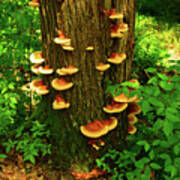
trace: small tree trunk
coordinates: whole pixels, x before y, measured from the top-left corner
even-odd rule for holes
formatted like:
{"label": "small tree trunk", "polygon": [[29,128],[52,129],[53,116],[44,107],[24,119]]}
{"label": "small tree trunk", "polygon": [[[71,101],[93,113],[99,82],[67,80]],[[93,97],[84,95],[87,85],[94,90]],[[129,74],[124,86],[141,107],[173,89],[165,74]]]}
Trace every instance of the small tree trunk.
{"label": "small tree trunk", "polygon": [[[80,70],[77,74],[70,76],[66,76],[65,79],[74,83],[74,87],[66,91],[60,92],[65,100],[71,104],[70,108],[65,110],[53,110],[52,106],[55,96],[58,92],[51,87],[50,83],[54,78],[59,76],[55,73],[51,76],[43,77],[49,85],[51,93],[43,98],[41,109],[44,113],[43,120],[50,123],[50,128],[52,135],[52,143],[56,145],[56,159],[62,167],[69,167],[73,160],[77,160],[80,162],[93,162],[98,153],[88,147],[88,139],[81,134],[80,130],[80,126],[92,122],[96,118],[100,120],[109,118],[109,116],[103,112],[102,108],[109,103],[110,98],[105,93],[106,85],[106,81],[110,80],[114,83],[119,83],[129,78],[133,55],[135,7],[135,0],[50,0],[41,0],[40,12],[42,36],[42,49],[43,55],[46,59],[45,64],[49,64],[54,70],[71,65],[75,66]],[[117,139],[122,145],[125,139],[127,127],[127,122],[118,114],[119,121],[118,128],[102,138],[106,143],[105,147],[99,153],[104,153],[110,148],[117,144]],[[127,57],[125,61],[119,65],[111,65],[111,68],[102,75],[96,70],[95,66],[101,62],[107,63],[107,58],[110,57],[112,52],[117,52],[126,53]],[[57,30],[63,31],[67,37],[71,38],[74,49],[72,52],[63,50],[61,46],[54,43],[53,39],[58,36]],[[129,29],[121,39],[114,39],[110,38],[110,27],[112,23],[118,24],[123,22],[128,24]],[[112,21],[104,14],[103,9],[109,10],[114,7],[117,12],[122,12],[125,19]],[[94,51],[85,51],[88,46],[94,46]]]}

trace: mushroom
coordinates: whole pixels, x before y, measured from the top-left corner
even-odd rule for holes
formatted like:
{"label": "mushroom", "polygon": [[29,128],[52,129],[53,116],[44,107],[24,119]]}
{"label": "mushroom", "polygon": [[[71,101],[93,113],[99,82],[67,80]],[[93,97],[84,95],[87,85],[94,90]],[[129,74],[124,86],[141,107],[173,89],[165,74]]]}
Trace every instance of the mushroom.
{"label": "mushroom", "polygon": [[[137,96],[138,95],[131,96],[133,97],[128,97],[123,93],[119,94],[121,95],[115,96],[114,97],[114,101],[117,102],[124,102],[128,103],[137,102],[139,100]],[[128,96],[130,92],[138,88],[139,87],[139,83],[138,80],[134,79],[129,80],[127,81],[138,85],[137,87],[133,88],[128,87],[129,93],[128,91]]]}
{"label": "mushroom", "polygon": [[94,47],[93,46],[89,46],[85,49],[88,51],[90,51],[94,50]]}
{"label": "mushroom", "polygon": [[124,102],[122,103],[118,103],[113,100],[112,100],[111,104],[105,107],[103,107],[103,109],[105,112],[110,114],[115,113],[119,113],[123,111],[127,108],[128,104]]}
{"label": "mushroom", "polygon": [[134,125],[138,120],[136,116],[133,114],[128,114],[128,122],[130,125]]}
{"label": "mushroom", "polygon": [[39,1],[40,0],[33,0],[29,2],[29,5],[35,7],[39,7],[40,6]]}
{"label": "mushroom", "polygon": [[91,138],[98,138],[104,135],[108,132],[108,130],[107,126],[102,123],[97,119],[94,119],[96,120],[90,123],[85,126],[81,126],[80,129],[81,133],[85,136]]}
{"label": "mushroom", "polygon": [[101,139],[99,139],[99,142],[100,146],[104,146],[105,144],[103,140]]}
{"label": "mushroom", "polygon": [[73,86],[73,83],[72,82],[68,82],[63,78],[58,78],[60,79],[56,78],[52,80],[51,84],[53,88],[57,90],[62,91],[69,89]]}
{"label": "mushroom", "polygon": [[45,75],[52,74],[53,73],[53,69],[49,67],[51,66],[47,65],[45,67],[41,67],[43,66],[39,67],[39,72],[42,74],[47,74]]}
{"label": "mushroom", "polygon": [[110,64],[105,64],[101,62],[102,63],[99,63],[96,67],[97,70],[103,72],[110,68]]}
{"label": "mushroom", "polygon": [[70,46],[71,44],[71,39],[66,37],[65,36],[62,31],[59,30],[58,33],[58,37],[55,38],[54,41],[56,44],[65,45],[66,46]]}
{"label": "mushroom", "polygon": [[34,91],[35,91],[40,87],[45,85],[43,80],[41,79],[37,79],[33,80],[30,84],[30,89]]}
{"label": "mushroom", "polygon": [[109,18],[112,19],[123,19],[123,14],[121,13],[117,13],[114,8],[110,10],[109,13]]}
{"label": "mushroom", "polygon": [[71,75],[76,73],[80,70],[74,66],[70,65],[71,66],[60,68],[62,69],[57,69],[56,73],[57,71],[57,75],[58,74],[62,76],[67,75]]}
{"label": "mushroom", "polygon": [[109,57],[107,61],[114,64],[121,64],[126,58],[126,54],[124,53],[114,53],[114,51],[111,55],[110,59]]}
{"label": "mushroom", "polygon": [[121,93],[121,94],[117,96],[113,96],[115,97],[113,98],[115,102],[118,102],[121,103],[119,102],[124,103],[122,102],[126,103],[129,103],[134,102],[138,99],[137,95],[131,96],[133,97],[128,97],[123,93]]}
{"label": "mushroom", "polygon": [[133,125],[129,125],[128,128],[128,133],[131,134],[135,134],[135,133],[137,130],[137,128]]}
{"label": "mushroom", "polygon": [[141,110],[138,104],[139,103],[133,102],[129,104],[128,107],[128,113],[130,114],[134,114],[135,115],[141,113]]}
{"label": "mushroom", "polygon": [[40,74],[39,69],[41,66],[40,64],[35,64],[35,65],[31,67],[31,71],[36,74]]}
{"label": "mushroom", "polygon": [[109,131],[110,131],[116,128],[118,124],[118,121],[116,117],[110,117],[110,118],[106,120],[102,120],[102,123],[107,126],[108,130]]}
{"label": "mushroom", "polygon": [[65,50],[70,51],[74,51],[74,48],[70,45],[64,45],[61,47]]}
{"label": "mushroom", "polygon": [[49,93],[49,91],[46,85],[43,85],[41,86],[36,89],[36,93],[39,95],[45,95]]}
{"label": "mushroom", "polygon": [[44,62],[46,60],[42,57],[42,53],[39,51],[35,52],[30,55],[30,61],[35,64],[40,64]]}
{"label": "mushroom", "polygon": [[54,102],[53,103],[53,109],[58,110],[62,109],[66,109],[70,107],[70,103],[68,103],[62,98],[61,94],[57,94]]}

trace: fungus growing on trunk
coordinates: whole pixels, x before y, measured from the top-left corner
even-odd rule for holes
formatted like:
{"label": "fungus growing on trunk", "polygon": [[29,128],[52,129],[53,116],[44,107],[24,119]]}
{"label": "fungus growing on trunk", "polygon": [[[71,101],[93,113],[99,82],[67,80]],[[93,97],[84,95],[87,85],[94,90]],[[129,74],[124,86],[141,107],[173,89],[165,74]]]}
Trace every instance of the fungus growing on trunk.
{"label": "fungus growing on trunk", "polygon": [[58,74],[62,76],[75,74],[76,73],[80,70],[74,66],[70,65],[71,66],[60,68],[62,69],[57,69],[56,73],[57,71],[57,75]]}
{"label": "fungus growing on trunk", "polygon": [[105,14],[107,16],[111,19],[123,19],[123,14],[121,13],[117,13],[115,9],[113,8],[110,10],[104,10],[103,8],[103,11]]}
{"label": "fungus growing on trunk", "polygon": [[124,102],[122,103],[118,103],[113,100],[112,100],[111,104],[106,106],[107,107],[103,107],[103,109],[105,112],[110,114],[115,113],[119,113],[123,111],[127,108],[128,104]]}
{"label": "fungus growing on trunk", "polygon": [[135,134],[135,133],[137,130],[137,128],[133,125],[129,125],[128,128],[128,133],[131,134]]}
{"label": "fungus growing on trunk", "polygon": [[39,95],[45,95],[49,93],[49,91],[46,85],[41,85],[43,86],[39,86],[36,90],[36,93]]}
{"label": "fungus growing on trunk", "polygon": [[109,14],[109,18],[112,19],[123,19],[123,14],[121,13],[117,13],[115,9],[114,8],[110,10]]}
{"label": "fungus growing on trunk", "polygon": [[63,78],[58,78],[60,79],[56,78],[52,80],[51,84],[53,88],[57,90],[62,91],[69,89],[73,86],[73,83],[72,82],[68,82]]}
{"label": "fungus growing on trunk", "polygon": [[128,122],[130,125],[134,125],[138,120],[136,116],[133,114],[128,114]]}
{"label": "fungus growing on trunk", "polygon": [[94,47],[93,46],[89,46],[85,49],[88,51],[90,51],[94,50]]}
{"label": "fungus growing on trunk", "polygon": [[63,33],[63,32],[59,30],[58,33],[58,37],[55,38],[54,41],[56,44],[65,45],[66,46],[70,46],[71,44],[71,39],[66,37]]}
{"label": "fungus growing on trunk", "polygon": [[74,47],[73,47],[70,45],[64,45],[62,46],[63,50],[70,51],[74,51]]}
{"label": "fungus growing on trunk", "polygon": [[42,53],[40,51],[36,51],[38,52],[35,52],[30,55],[30,59],[31,63],[38,64],[40,64],[44,62],[46,60],[42,57]]}
{"label": "fungus growing on trunk", "polygon": [[31,67],[31,71],[36,74],[40,74],[39,69],[41,66],[40,64],[35,64],[35,65]]}
{"label": "fungus growing on trunk", "polygon": [[41,67],[43,66],[39,67],[39,72],[42,74],[48,75],[53,73],[53,69],[49,67],[51,66],[47,65],[45,67]]}
{"label": "fungus growing on trunk", "polygon": [[108,131],[110,131],[116,128],[118,124],[118,121],[116,117],[110,117],[110,118],[106,120],[102,120],[102,123],[108,127]]}
{"label": "fungus growing on trunk", "polygon": [[110,64],[99,63],[96,67],[97,70],[103,72],[110,68]]}
{"label": "fungus growing on trunk", "polygon": [[40,6],[39,1],[40,0],[33,0],[29,2],[29,5],[35,7],[39,7]]}
{"label": "fungus growing on trunk", "polygon": [[23,91],[30,91],[31,89],[30,90],[31,83],[28,83],[24,85],[21,87],[22,92]]}
{"label": "fungus growing on trunk", "polygon": [[57,94],[54,102],[53,103],[53,109],[58,110],[62,109],[66,109],[70,107],[70,103],[67,103],[64,98],[62,98],[61,94]]}
{"label": "fungus growing on trunk", "polygon": [[130,114],[134,114],[134,115],[142,113],[141,112],[141,110],[139,105],[137,104],[139,103],[133,102],[129,104],[128,107],[128,113]]}
{"label": "fungus growing on trunk", "polygon": [[98,138],[104,135],[108,132],[108,130],[107,126],[102,123],[97,119],[94,119],[96,120],[90,123],[85,126],[81,126],[80,129],[81,133],[85,136],[91,138]]}
{"label": "fungus growing on trunk", "polygon": [[36,79],[32,81],[30,85],[30,89],[35,91],[40,87],[45,85],[44,81],[41,79]]}
{"label": "fungus growing on trunk", "polygon": [[111,55],[110,59],[109,57],[107,61],[114,64],[121,64],[126,58],[126,54],[124,53],[116,53],[114,51]]}
{"label": "fungus growing on trunk", "polygon": [[124,93],[119,94],[121,95],[115,96],[113,97],[115,98],[113,98],[115,102],[117,102],[121,103],[119,102],[124,103],[122,102],[128,103],[135,102],[136,101],[138,97],[135,95],[131,97],[127,97]]}

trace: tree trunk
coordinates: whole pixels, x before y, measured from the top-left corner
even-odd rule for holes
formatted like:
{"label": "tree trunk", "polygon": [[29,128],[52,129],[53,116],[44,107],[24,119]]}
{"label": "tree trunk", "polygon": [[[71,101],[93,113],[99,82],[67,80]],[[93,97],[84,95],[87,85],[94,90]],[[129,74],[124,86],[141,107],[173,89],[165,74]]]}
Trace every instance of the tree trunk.
{"label": "tree trunk", "polygon": [[[103,112],[102,108],[109,103],[110,97],[105,94],[106,85],[106,81],[110,80],[114,83],[119,83],[123,81],[128,80],[130,73],[133,55],[134,43],[135,2],[135,0],[41,0],[40,12],[40,16],[42,36],[42,52],[46,60],[45,64],[49,64],[54,70],[71,65],[76,66],[80,71],[73,76],[65,76],[65,79],[74,83],[73,88],[65,91],[59,92],[52,88],[50,82],[56,77],[60,77],[55,73],[52,75],[44,77],[49,86],[51,93],[43,97],[40,114],[43,112],[42,120],[49,123],[52,136],[52,142],[56,148],[56,159],[63,168],[68,168],[73,161],[90,164],[100,154],[107,152],[107,149],[111,148],[118,144],[123,144],[127,133],[127,121],[118,114],[116,115],[119,119],[118,127],[102,138],[106,144],[98,153],[93,149],[88,146],[88,139],[81,134],[79,127],[95,120],[96,118],[100,120],[109,118],[110,116]],[[98,72],[95,67],[99,62],[107,63],[107,58],[110,57],[112,52],[126,53],[127,57],[125,61],[119,65],[115,65],[111,64],[111,68],[103,74]],[[58,36],[57,30],[63,31],[66,36],[71,38],[74,51],[64,51],[61,46],[54,43],[54,38]],[[112,23],[117,24],[124,22],[128,24],[129,30],[123,34],[124,36],[120,39],[112,39],[110,36],[110,27]],[[56,95],[61,93],[64,99],[71,104],[69,109],[63,110],[52,110],[52,104]],[[111,20],[104,14],[103,9],[108,10],[115,8],[117,12],[122,12],[124,16],[123,20]],[[93,46],[95,50],[89,51],[85,50],[89,46]]]}

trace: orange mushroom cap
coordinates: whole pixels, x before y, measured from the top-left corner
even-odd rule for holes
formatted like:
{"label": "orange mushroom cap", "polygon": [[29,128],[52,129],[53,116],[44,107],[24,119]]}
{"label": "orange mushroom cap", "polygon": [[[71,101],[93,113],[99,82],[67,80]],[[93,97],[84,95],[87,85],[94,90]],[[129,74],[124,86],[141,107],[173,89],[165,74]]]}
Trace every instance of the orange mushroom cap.
{"label": "orange mushroom cap", "polygon": [[130,125],[134,125],[138,120],[136,116],[133,114],[128,114],[128,122]]}
{"label": "orange mushroom cap", "polygon": [[29,5],[35,7],[39,7],[40,6],[39,1],[40,0],[33,0],[29,2]]}
{"label": "orange mushroom cap", "polygon": [[45,95],[49,93],[49,91],[46,85],[41,85],[43,86],[39,86],[36,90],[36,93],[39,95]]}
{"label": "orange mushroom cap", "polygon": [[64,78],[58,78],[60,79],[56,78],[52,80],[54,81],[51,82],[52,87],[57,90],[61,91],[69,89],[73,86],[73,83],[71,82],[66,81]]}
{"label": "orange mushroom cap", "polygon": [[96,67],[97,70],[103,72],[110,68],[110,64],[105,64],[101,62],[102,63],[99,63]]}
{"label": "orange mushroom cap", "polygon": [[62,76],[67,75],[71,75],[76,73],[80,70],[74,66],[70,65],[71,66],[60,68],[62,69],[57,69],[56,73],[57,71],[57,75],[58,74]]}
{"label": "orange mushroom cap", "polygon": [[30,59],[31,63],[38,64],[40,64],[44,62],[45,60],[43,57],[41,52],[40,51],[36,51],[38,52],[35,52],[30,55]]}
{"label": "orange mushroom cap", "polygon": [[118,122],[117,118],[113,117],[110,117],[110,118],[106,120],[102,120],[102,123],[108,127],[108,131],[110,131],[116,128],[118,124]]}
{"label": "orange mushroom cap", "polygon": [[53,69],[49,67],[51,66],[47,65],[44,67],[41,66],[39,69],[39,72],[42,74],[47,74],[45,75],[52,74],[53,73]]}
{"label": "orange mushroom cap", "polygon": [[135,115],[141,113],[141,110],[139,105],[137,104],[139,103],[133,102],[129,104],[128,107],[128,113],[130,114],[134,114]]}
{"label": "orange mushroom cap", "polygon": [[92,138],[96,138],[100,137],[104,135],[108,132],[108,130],[107,126],[106,126],[98,120],[96,119],[95,121],[90,123],[85,126],[81,126],[80,129],[82,134],[85,136]]}
{"label": "orange mushroom cap", "polygon": [[120,103],[118,103],[113,100],[112,100],[111,104],[106,106],[107,107],[103,107],[103,110],[107,113],[111,113],[109,114],[114,113],[119,113],[123,111],[127,108],[128,104],[124,102]]}
{"label": "orange mushroom cap", "polygon": [[128,128],[128,133],[131,134],[135,134],[135,133],[137,130],[137,128],[133,125],[129,125]]}
{"label": "orange mushroom cap", "polygon": [[109,57],[107,61],[114,64],[121,64],[126,58],[126,54],[124,53],[114,53],[114,51],[111,55],[110,59]]}
{"label": "orange mushroom cap", "polygon": [[70,107],[70,104],[65,101],[65,99],[60,95],[62,94],[57,94],[55,98],[55,101],[53,103],[53,109],[58,110],[62,109],[66,109]]}
{"label": "orange mushroom cap", "polygon": [[40,64],[35,64],[35,65],[31,67],[31,71],[36,74],[40,74],[39,69],[41,66]]}

